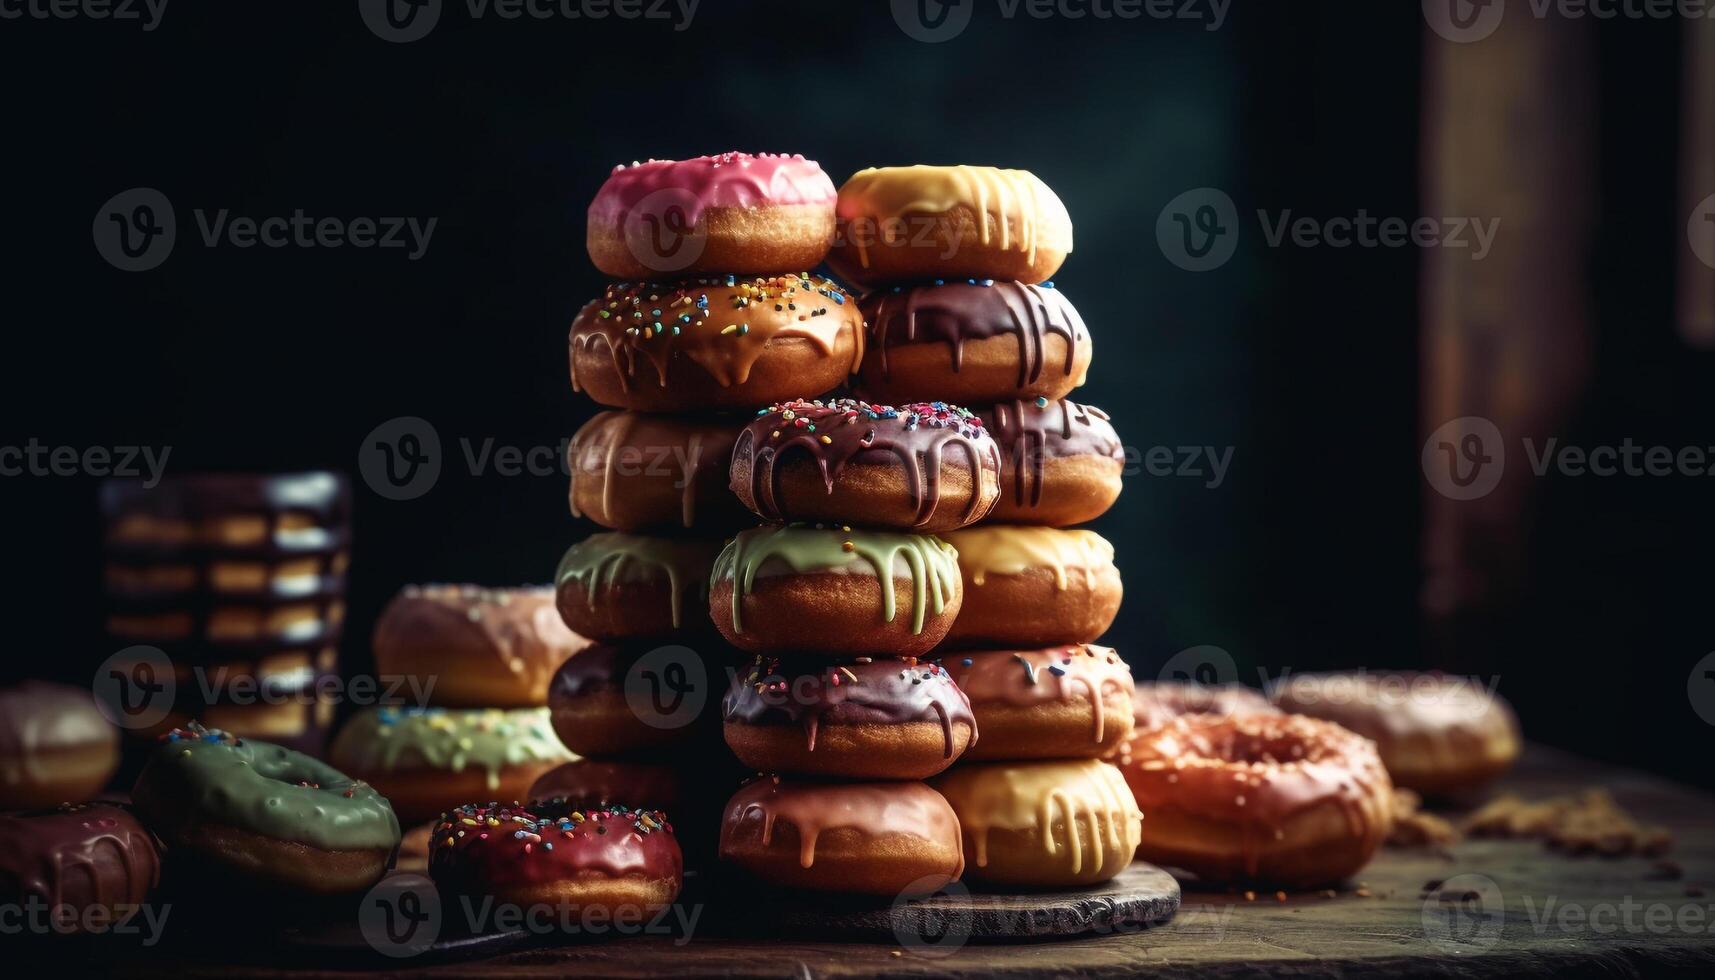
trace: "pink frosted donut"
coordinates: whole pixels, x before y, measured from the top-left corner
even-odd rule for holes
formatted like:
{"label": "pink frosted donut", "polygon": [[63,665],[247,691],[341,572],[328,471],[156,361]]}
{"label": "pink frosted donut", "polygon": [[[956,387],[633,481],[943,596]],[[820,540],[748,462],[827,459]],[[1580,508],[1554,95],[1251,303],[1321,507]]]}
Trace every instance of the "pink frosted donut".
{"label": "pink frosted donut", "polygon": [[712,274],[774,274],[808,270],[823,261],[834,237],[836,189],[817,163],[799,155],[728,153],[679,161],[652,160],[616,167],[588,208],[587,247],[594,264],[606,274],[629,282]]}

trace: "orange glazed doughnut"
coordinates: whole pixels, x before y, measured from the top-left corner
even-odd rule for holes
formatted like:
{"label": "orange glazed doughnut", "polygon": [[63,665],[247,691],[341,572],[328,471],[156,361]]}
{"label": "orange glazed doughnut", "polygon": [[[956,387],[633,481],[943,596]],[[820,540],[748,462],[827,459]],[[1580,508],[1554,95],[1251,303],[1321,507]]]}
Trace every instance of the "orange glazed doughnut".
{"label": "orange glazed doughnut", "polygon": [[644,412],[692,412],[744,409],[830,391],[856,372],[864,350],[863,319],[856,303],[830,279],[796,273],[752,278],[729,276],[684,280],[671,283],[622,283],[609,286],[602,297],[586,305],[573,321],[569,341],[572,388],[607,406]]}
{"label": "orange glazed doughnut", "polygon": [[1334,724],[1302,716],[1253,714],[1230,717],[1185,715],[1130,741],[1131,756],[1120,767],[1146,817],[1138,856],[1154,863],[1184,868],[1206,882],[1245,882],[1303,888],[1336,883],[1363,868],[1390,831],[1392,785],[1371,741]]}
{"label": "orange glazed doughnut", "polygon": [[555,592],[549,587],[491,589],[470,585],[407,586],[384,610],[375,628],[373,647],[377,673],[383,676],[431,678],[435,681],[429,695],[437,706],[447,707],[539,707],[546,704],[548,682],[558,665],[590,642],[567,628],[555,606]]}
{"label": "orange glazed doughnut", "polygon": [[1375,741],[1381,757],[1394,783],[1428,795],[1446,795],[1479,788],[1500,775],[1516,760],[1521,748],[1518,723],[1508,703],[1475,678],[1433,674],[1364,672],[1353,674],[1296,674],[1274,692],[1274,700],[1283,710],[1329,720]]}
{"label": "orange glazed doughnut", "polygon": [[945,533],[945,539],[957,552],[964,588],[963,610],[946,638],[950,648],[1035,648],[1061,643],[1088,643],[1098,639],[1113,623],[1124,594],[1111,543],[1091,531],[1003,525],[984,525]]}
{"label": "orange glazed doughnut", "polygon": [[1079,644],[1026,651],[988,651],[946,656],[944,666],[969,699],[982,738],[966,755],[970,760],[1008,760],[1099,757],[1109,754],[1133,730],[1133,681],[1129,667],[1111,648]]}
{"label": "orange glazed doughnut", "polygon": [[964,862],[958,818],[943,797],[921,782],[820,783],[784,781],[778,776],[763,776],[741,788],[728,803],[719,846],[720,858],[771,884],[804,890],[885,896],[933,893],[961,876]]}
{"label": "orange glazed doughnut", "polygon": [[731,461],[731,489],[742,503],[769,521],[825,521],[933,533],[972,524],[988,513],[998,495],[999,451],[977,418],[965,409],[939,402],[905,404],[897,408],[848,399],[786,402],[761,410],[739,436]]}
{"label": "orange glazed doughnut", "polygon": [[995,522],[1067,527],[1091,521],[1105,513],[1120,494],[1126,462],[1125,448],[1105,411],[1065,399],[1055,401],[1040,399],[1033,401],[1018,400],[992,405],[978,413],[999,446],[1002,460],[1000,498],[988,518]]}
{"label": "orange glazed doughnut", "polygon": [[634,531],[673,527],[730,530],[752,525],[755,519],[728,489],[728,473],[734,442],[741,428],[739,422],[614,411],[599,412],[573,436],[568,452],[571,513],[612,529]]}
{"label": "orange glazed doughnut", "polygon": [[940,644],[959,614],[962,592],[956,554],[936,536],[793,525],[745,530],[729,542],[716,560],[710,582],[710,612],[718,629],[731,644],[752,653],[775,655],[801,653],[829,657],[918,657]]}
{"label": "orange glazed doughnut", "polygon": [[799,155],[730,153],[678,161],[654,160],[615,167],[588,208],[587,247],[595,267],[618,280],[651,280],[670,275],[753,274],[814,267],[824,259],[834,234],[836,189],[817,163]]}
{"label": "orange glazed doughnut", "polygon": [[969,861],[968,878],[987,884],[1030,888],[1071,887],[1105,882],[1128,868],[1138,847],[1142,817],[1121,773],[1111,765],[1092,759],[1068,761],[991,762],[957,766],[930,784],[945,797],[958,816]]}
{"label": "orange glazed doughnut", "polygon": [[865,296],[860,305],[869,336],[856,387],[864,397],[884,402],[942,399],[972,405],[1015,400],[1060,399],[1084,383],[1092,354],[1092,337],[1076,310],[1050,281],[1037,286],[1008,281],[972,279],[878,290]]}
{"label": "orange glazed doughnut", "polygon": [[579,633],[601,641],[701,638],[711,633],[707,615],[709,572],[723,545],[718,538],[674,538],[621,533],[598,533],[571,547],[562,558],[556,573],[558,608],[566,623]]}
{"label": "orange glazed doughnut", "polygon": [[827,261],[843,279],[866,286],[969,277],[1039,282],[1052,277],[1073,247],[1072,222],[1062,202],[1039,178],[1027,171],[978,166],[914,166],[863,169],[854,175],[838,190],[836,243]]}

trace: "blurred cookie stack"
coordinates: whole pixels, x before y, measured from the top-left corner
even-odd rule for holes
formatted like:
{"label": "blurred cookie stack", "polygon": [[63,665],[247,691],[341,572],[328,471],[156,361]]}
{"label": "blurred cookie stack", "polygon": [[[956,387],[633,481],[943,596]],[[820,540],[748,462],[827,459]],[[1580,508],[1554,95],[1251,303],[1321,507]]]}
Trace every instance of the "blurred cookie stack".
{"label": "blurred cookie stack", "polygon": [[727,488],[728,463],[738,432],[758,405],[834,388],[854,372],[863,346],[857,305],[829,280],[802,272],[821,262],[833,232],[834,185],[815,163],[797,156],[730,153],[681,161],[651,161],[616,167],[588,208],[587,246],[594,265],[615,280],[575,316],[568,339],[572,386],[606,407],[576,433],[569,448],[571,511],[607,529],[572,545],[557,570],[558,607],[568,626],[598,642],[566,663],[552,683],[553,724],[568,747],[585,758],[552,774],[538,789],[592,802],[666,809],[693,864],[714,847],[712,796],[723,800],[737,778],[713,728],[713,701],[734,659],[707,617],[709,575],[726,536],[755,522]]}
{"label": "blurred cookie stack", "polygon": [[841,188],[838,205],[841,243],[829,260],[838,273],[870,290],[862,301],[870,341],[857,382],[860,393],[878,400],[954,399],[970,404],[1000,447],[1000,497],[984,524],[946,533],[959,558],[964,605],[937,655],[970,702],[981,738],[950,771],[931,782],[959,813],[972,881],[1002,887],[1057,887],[1106,881],[1129,865],[1138,842],[1141,816],[1118,770],[1101,760],[1131,730],[1133,681],[1128,665],[1111,649],[1093,645],[1113,622],[1123,594],[1111,544],[1092,531],[1065,529],[1103,514],[1118,496],[1125,452],[1105,413],[1066,398],[1082,382],[1091,359],[1091,336],[1076,310],[1050,280],[1072,247],[1072,222],[1057,196],[1030,172],[982,167],[909,166],[860,171]]}
{"label": "blurred cookie stack", "polygon": [[282,475],[209,474],[164,479],[152,488],[139,481],[108,481],[101,490],[107,637],[121,652],[104,667],[124,689],[111,698],[130,720],[130,733],[145,745],[157,734],[196,719],[243,736],[263,738],[316,754],[322,749],[335,711],[325,683],[336,677],[351,536],[349,487],[344,479],[328,472]]}

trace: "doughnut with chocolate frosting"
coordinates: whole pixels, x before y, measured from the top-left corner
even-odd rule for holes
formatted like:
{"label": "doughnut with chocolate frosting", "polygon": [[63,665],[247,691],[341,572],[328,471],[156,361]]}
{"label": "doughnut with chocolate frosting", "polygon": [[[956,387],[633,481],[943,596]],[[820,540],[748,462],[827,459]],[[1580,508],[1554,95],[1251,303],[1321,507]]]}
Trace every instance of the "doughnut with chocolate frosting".
{"label": "doughnut with chocolate frosting", "polygon": [[1109,754],[1131,731],[1133,724],[1132,694],[1135,684],[1128,665],[1110,648],[1082,643],[1035,650],[987,651],[947,655],[942,664],[969,699],[983,738],[968,753],[969,760],[1008,760],[1099,757]]}
{"label": "doughnut with chocolate frosting", "polygon": [[945,799],[922,782],[813,783],[763,775],[740,789],[728,803],[721,831],[719,856],[763,881],[780,886],[817,891],[888,896],[931,893],[958,879],[965,867],[958,820]]}
{"label": "doughnut with chocolate frosting", "polygon": [[936,536],[824,526],[790,525],[749,529],[730,540],[715,562],[710,585],[710,611],[718,629],[733,645],[753,653],[786,654],[808,651],[832,658],[863,656],[920,657],[942,641],[959,613],[963,591],[955,552]]}
{"label": "doughnut with chocolate frosting", "polygon": [[724,276],[665,283],[618,283],[583,308],[574,320],[568,337],[572,387],[606,406],[645,412],[692,412],[743,409],[832,390],[858,370],[864,347],[863,319],[856,303],[832,280],[803,273],[750,278]]}
{"label": "doughnut with chocolate frosting", "polygon": [[977,740],[978,729],[969,701],[939,664],[862,657],[845,665],[757,656],[748,670],[736,674],[723,702],[725,741],[743,763],[758,771],[853,779],[921,779],[946,769]]}
{"label": "doughnut with chocolate frosting", "polygon": [[373,651],[379,675],[434,679],[431,697],[441,707],[536,707],[545,705],[548,680],[560,663],[590,642],[567,628],[556,607],[553,587],[488,588],[472,585],[408,585],[382,612],[374,630]]}
{"label": "doughnut with chocolate frosting", "polygon": [[656,909],[672,903],[682,886],[683,858],[667,815],[658,810],[612,805],[585,808],[557,798],[521,804],[468,804],[448,812],[431,831],[429,873],[436,884],[454,894],[492,896],[497,902],[522,907],[538,905],[605,910],[610,920],[616,910]]}
{"label": "doughnut with chocolate frosting", "polygon": [[946,638],[949,646],[961,649],[1046,647],[1053,644],[1094,642],[1113,624],[1124,594],[1111,543],[1092,531],[1009,525],[981,525],[945,533],[946,542],[957,551],[964,589],[963,611]]}
{"label": "doughnut with chocolate frosting", "polygon": [[131,791],[138,813],[150,829],[173,851],[175,865],[186,860],[267,885],[324,895],[366,890],[382,877],[402,835],[391,805],[370,785],[353,779],[314,758],[268,743],[241,738],[194,724],[163,735]]}
{"label": "doughnut with chocolate frosting", "polygon": [[1050,278],[1073,249],[1072,222],[1062,202],[1045,183],[1028,171],[979,166],[939,166],[917,165],[866,169],[855,174],[838,190],[836,243],[828,262],[845,280],[867,286],[942,278],[972,277],[1037,282]]}
{"label": "doughnut with chocolate frosting", "polygon": [[119,733],[105,718],[86,689],[35,680],[0,688],[0,809],[35,809],[92,799],[105,787],[119,765]]}
{"label": "doughnut with chocolate frosting", "polygon": [[823,260],[834,236],[836,188],[817,163],[798,155],[731,152],[677,161],[653,160],[615,167],[588,207],[587,247],[595,267],[617,279],[658,279],[670,274],[687,275],[730,273],[755,274],[814,267]]}
{"label": "doughnut with chocolate frosting", "polygon": [[731,490],[744,505],[769,522],[826,521],[933,533],[973,524],[988,513],[999,493],[1000,453],[979,419],[967,410],[941,402],[907,404],[897,408],[842,398],[825,401],[791,401],[760,410],[740,434],[731,458]]}
{"label": "doughnut with chocolate frosting", "polygon": [[676,663],[680,671],[688,669],[678,658],[701,658],[704,677],[718,676],[702,652],[685,647],[657,647],[649,642],[618,644],[598,643],[567,660],[557,671],[549,690],[551,721],[563,744],[582,757],[639,756],[652,750],[689,743],[707,735],[704,723],[712,725],[717,712],[711,702],[701,702],[701,714],[689,716],[689,709],[681,710],[694,679],[665,676]]}
{"label": "doughnut with chocolate frosting", "polygon": [[408,824],[427,820],[460,803],[475,799],[524,799],[536,778],[572,757],[551,729],[548,708],[447,710],[382,706],[361,710],[346,723],[330,747],[330,760],[343,771],[369,783],[387,797],[400,820]]}
{"label": "doughnut with chocolate frosting", "polygon": [[755,520],[728,489],[728,474],[733,445],[742,425],[737,421],[604,410],[592,418],[573,436],[568,451],[570,513],[618,531],[644,531],[669,527],[727,530],[750,526]]}
{"label": "doughnut with chocolate frosting", "polygon": [[988,884],[1034,888],[1088,885],[1112,879],[1130,865],[1139,843],[1143,817],[1121,773],[1112,765],[1093,759],[1066,761],[992,762],[958,766],[932,781],[931,786],[945,797],[959,817],[970,879]]}
{"label": "doughnut with chocolate frosting", "polygon": [[937,280],[934,284],[884,289],[867,294],[859,305],[867,325],[867,347],[855,386],[863,396],[880,401],[911,401],[938,398],[965,404],[983,404],[1019,399],[1060,399],[1084,383],[1092,352],[1091,335],[1075,309],[1051,283],[1033,285],[1001,280]]}
{"label": "doughnut with chocolate frosting", "polygon": [[723,545],[719,538],[682,538],[603,531],[575,544],[564,554],[555,574],[558,608],[565,622],[577,633],[601,641],[665,639],[677,637],[700,638],[710,634],[706,610],[710,570]]}
{"label": "doughnut with chocolate frosting", "polygon": [[1243,714],[1234,716],[1184,715],[1125,743],[1129,750],[1117,762],[1145,815],[1139,858],[1188,870],[1207,883],[1242,882],[1305,888],[1335,883],[1362,869],[1386,837],[1391,825],[1392,784],[1372,741],[1329,722],[1296,715]]}
{"label": "doughnut with chocolate frosting", "polygon": [[1518,721],[1506,701],[1476,678],[1429,673],[1367,672],[1294,675],[1272,692],[1275,703],[1284,710],[1332,721],[1374,741],[1393,783],[1430,795],[1451,795],[1481,787],[1505,772],[1521,753]]}
{"label": "doughnut with chocolate frosting", "polygon": [[160,860],[154,839],[127,807],[108,803],[78,804],[26,812],[0,813],[0,905],[20,908],[33,899],[43,904],[53,916],[56,930],[81,931],[85,925],[102,932],[135,913],[159,882]]}
{"label": "doughnut with chocolate frosting", "polygon": [[1067,527],[1092,521],[1109,509],[1121,491],[1127,453],[1106,412],[1065,398],[1054,402],[1041,397],[1033,401],[1015,400],[991,405],[978,413],[1001,449],[1001,494],[988,519],[996,522]]}

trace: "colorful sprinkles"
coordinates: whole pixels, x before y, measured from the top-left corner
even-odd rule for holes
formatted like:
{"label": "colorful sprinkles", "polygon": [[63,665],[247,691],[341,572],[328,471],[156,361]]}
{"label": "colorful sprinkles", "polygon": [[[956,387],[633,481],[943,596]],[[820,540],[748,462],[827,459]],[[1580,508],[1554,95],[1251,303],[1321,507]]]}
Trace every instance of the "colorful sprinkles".
{"label": "colorful sprinkles", "polygon": [[[783,430],[800,429],[816,433],[818,424],[829,429],[839,426],[901,419],[907,432],[918,428],[951,429],[968,438],[975,438],[983,434],[983,424],[980,418],[965,408],[940,401],[910,403],[898,407],[876,404],[852,398],[800,400],[774,404],[757,412],[757,418],[775,417],[780,424],[771,431],[771,438],[778,438]],[[866,446],[875,439],[875,428],[867,428],[861,444]],[[821,443],[828,444],[833,441],[825,432],[819,436]]]}

